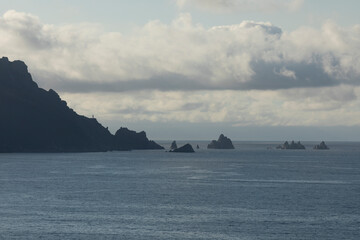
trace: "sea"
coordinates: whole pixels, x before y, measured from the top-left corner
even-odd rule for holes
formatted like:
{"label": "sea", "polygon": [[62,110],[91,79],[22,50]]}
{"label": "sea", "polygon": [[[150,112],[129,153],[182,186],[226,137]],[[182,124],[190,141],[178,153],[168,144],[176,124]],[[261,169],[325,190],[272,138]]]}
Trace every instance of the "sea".
{"label": "sea", "polygon": [[[360,240],[360,143],[352,142],[326,142],[330,149],[326,151],[313,150],[314,142],[304,142],[307,150],[278,150],[274,148],[281,142],[235,142],[235,150],[207,150],[205,141],[190,141],[197,153],[173,153],[162,150],[92,153],[24,154],[0,154],[0,239],[103,239],[170,240],[174,239],[223,240],[280,240],[300,239],[329,240]],[[172,141],[160,141],[162,145],[168,149]]]}

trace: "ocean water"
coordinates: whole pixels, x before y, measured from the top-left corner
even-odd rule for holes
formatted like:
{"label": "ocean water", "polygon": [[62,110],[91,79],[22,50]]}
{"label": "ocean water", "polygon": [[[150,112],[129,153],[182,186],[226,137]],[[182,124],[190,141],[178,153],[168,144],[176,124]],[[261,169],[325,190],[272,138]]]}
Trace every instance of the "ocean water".
{"label": "ocean water", "polygon": [[[193,146],[199,144],[201,148],[194,154],[171,153],[163,151],[144,151],[68,154],[0,154],[0,239],[158,239],[162,240],[177,239],[235,240],[242,239],[287,239],[360,239],[360,143],[328,143],[332,150],[327,151],[316,151],[309,149],[316,143],[306,143],[307,150],[275,150],[277,143],[265,142],[236,142],[236,150],[207,150],[205,142],[192,142]],[[164,146],[169,147],[171,142],[161,142]]]}

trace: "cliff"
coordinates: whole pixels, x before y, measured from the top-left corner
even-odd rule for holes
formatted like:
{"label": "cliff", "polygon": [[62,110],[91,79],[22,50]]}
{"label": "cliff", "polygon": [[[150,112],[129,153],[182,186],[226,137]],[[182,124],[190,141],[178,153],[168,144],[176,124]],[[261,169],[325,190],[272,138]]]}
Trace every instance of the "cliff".
{"label": "cliff", "polygon": [[4,56],[0,61],[0,152],[93,152],[114,150],[135,149],[148,149],[154,147],[159,147],[147,139],[145,133],[141,133],[138,138],[132,139],[128,141],[123,137],[117,137],[113,135],[95,119],[81,116],[67,106],[66,102],[62,100],[54,90],[47,91],[38,87],[38,86],[33,80],[24,62],[20,61],[11,62]]}

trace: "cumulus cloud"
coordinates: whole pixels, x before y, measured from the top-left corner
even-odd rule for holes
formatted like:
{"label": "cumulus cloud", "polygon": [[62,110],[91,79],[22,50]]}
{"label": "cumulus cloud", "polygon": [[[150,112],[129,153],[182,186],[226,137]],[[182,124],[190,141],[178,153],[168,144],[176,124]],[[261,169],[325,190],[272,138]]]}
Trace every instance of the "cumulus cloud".
{"label": "cumulus cloud", "polygon": [[[0,19],[0,52],[12,60],[20,59],[25,61],[34,77],[41,87],[52,88],[60,92],[73,108],[86,115],[100,115],[104,119],[165,121],[216,122],[225,121],[240,125],[317,125],[326,124],[360,125],[359,93],[360,65],[360,26],[345,28],[339,26],[332,22],[326,22],[321,29],[307,28],[303,27],[291,32],[284,31],[279,27],[267,22],[245,21],[235,25],[206,28],[193,22],[189,14],[182,14],[170,24],[165,24],[159,21],[152,21],[126,35],[118,32],[105,32],[100,25],[84,24],[59,26],[44,24],[38,17],[25,13],[8,11]],[[108,92],[105,96],[102,92]]]}
{"label": "cumulus cloud", "polygon": [[7,31],[11,34],[7,34],[8,40],[13,40],[19,44],[25,44],[36,49],[47,47],[49,43],[47,37],[47,27],[42,24],[41,23],[38,17],[30,14],[17,12],[13,10],[9,10],[11,11],[6,12],[1,20],[0,25],[3,31]]}
{"label": "cumulus cloud", "polygon": [[183,9],[188,6],[196,7],[204,10],[208,10],[218,12],[226,12],[251,11],[272,12],[276,11],[283,10],[295,11],[302,7],[304,0],[251,0],[253,1],[245,0],[177,0],[177,6]]}
{"label": "cumulus cloud", "polygon": [[43,24],[36,16],[9,10],[0,20],[0,49],[2,54],[14,59],[21,59],[26,61],[34,75],[41,85],[48,88],[52,87],[61,91],[83,92],[100,91],[133,91],[145,89],[156,89],[165,91],[176,90],[219,90],[234,89],[238,90],[267,89],[271,90],[304,87],[315,87],[334,86],[342,84],[358,85],[360,74],[360,27],[342,28],[331,22],[324,23],[322,29],[300,28],[292,32],[284,32],[281,28],[266,22],[245,21],[236,25],[212,27],[208,29],[198,24],[193,24],[190,14],[182,14],[170,24],[165,24],[159,21],[152,21],[126,35],[116,32],[106,32],[98,25],[82,24],[76,25],[58,26]]}

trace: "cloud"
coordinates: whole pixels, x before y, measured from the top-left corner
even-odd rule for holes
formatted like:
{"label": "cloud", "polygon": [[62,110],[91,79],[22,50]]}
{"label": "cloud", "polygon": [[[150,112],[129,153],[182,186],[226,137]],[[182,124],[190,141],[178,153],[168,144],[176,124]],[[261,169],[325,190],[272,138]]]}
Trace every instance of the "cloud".
{"label": "cloud", "polygon": [[116,32],[104,32],[100,25],[86,24],[59,26],[44,24],[36,16],[9,10],[0,20],[0,52],[11,59],[22,59],[29,65],[29,69],[40,86],[66,92],[85,92],[112,91],[116,92],[137,91],[148,89],[165,91],[238,90],[268,90],[338,86],[343,84],[357,86],[360,82],[360,26],[343,28],[332,22],[325,23],[321,30],[303,27],[291,32],[284,32],[281,28],[266,22],[245,21],[235,25],[219,26],[208,28],[193,23],[190,14],[182,14],[170,24],[165,24],[159,21],[152,21],[126,35]]}
{"label": "cloud", "polygon": [[78,112],[88,116],[95,115],[101,123],[117,122],[111,130],[117,130],[119,122],[134,122],[151,121],[156,122],[229,123],[235,126],[360,126],[360,25],[344,28],[332,22],[326,22],[321,29],[301,27],[291,32],[284,31],[279,27],[267,22],[244,21],[239,24],[206,28],[193,22],[189,14],[182,14],[170,24],[165,24],[159,21],[152,21],[128,34],[117,32],[105,32],[101,25],[84,23],[60,26],[45,24],[37,17],[30,14],[13,11],[8,11],[0,19],[0,52],[12,60],[20,59],[25,61],[34,79],[42,87],[55,89],[68,104]]}
{"label": "cloud", "polygon": [[44,24],[37,16],[9,10],[0,20],[0,50],[4,56],[25,61],[34,77],[41,87],[54,88],[77,112],[89,116],[93,114],[102,122],[137,122],[145,121],[162,122],[189,122],[196,123],[209,122],[213,123],[226,122],[238,126],[335,126],[339,125],[360,126],[360,48],[360,25],[344,29],[332,22],[325,23],[321,29],[301,28],[291,32],[284,31],[279,27],[266,22],[245,21],[235,25],[207,28],[193,23],[189,14],[182,14],[170,24],[165,24],[159,21],[152,21],[126,35],[116,32],[105,32],[100,25],[86,24],[59,26]]}
{"label": "cloud", "polygon": [[[135,122],[150,121],[159,123],[172,122],[213,123],[223,122],[239,126],[336,126],[340,125],[347,126],[360,126],[360,87],[342,86],[311,89],[307,88],[272,91],[255,90],[249,91],[236,91],[232,90],[220,91],[203,91],[191,92],[171,91],[167,92],[161,91],[144,91],[102,94],[103,93],[65,93],[61,96],[68,100],[69,105],[79,112],[88,116],[94,115],[102,122],[112,122],[115,118],[117,122]],[[114,126],[112,130],[116,130],[118,126]]]}
{"label": "cloud", "polygon": [[177,4],[179,8],[183,9],[187,7],[196,7],[203,10],[209,10],[215,12],[242,12],[249,11],[272,12],[282,10],[295,11],[301,8],[303,4],[304,0],[251,0],[253,1],[245,0],[177,0]]}
{"label": "cloud", "polygon": [[291,78],[296,79],[296,73],[293,71],[286,69],[288,68],[283,67],[283,68],[278,71],[280,72],[274,72],[280,76],[287,78]]}
{"label": "cloud", "polygon": [[12,9],[4,14],[1,20],[0,25],[3,31],[9,32],[8,36],[9,40],[15,40],[16,43],[20,44],[24,44],[35,49],[40,49],[44,47],[48,47],[49,43],[47,37],[46,38],[48,28],[42,25],[38,17],[30,14],[17,12]]}

